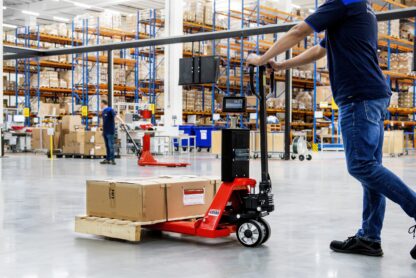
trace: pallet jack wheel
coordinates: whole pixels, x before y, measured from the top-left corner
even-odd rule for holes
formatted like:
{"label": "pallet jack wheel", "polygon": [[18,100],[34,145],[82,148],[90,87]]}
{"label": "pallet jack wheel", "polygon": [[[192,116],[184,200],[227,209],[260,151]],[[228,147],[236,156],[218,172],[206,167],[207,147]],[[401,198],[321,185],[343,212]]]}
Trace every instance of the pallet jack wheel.
{"label": "pallet jack wheel", "polygon": [[296,158],[296,156],[295,155],[291,155],[292,160],[295,160]]}
{"label": "pallet jack wheel", "polygon": [[197,149],[198,152],[201,152],[202,149],[199,147]]}
{"label": "pallet jack wheel", "polygon": [[253,157],[255,159],[256,159],[260,156],[258,154],[254,154]]}
{"label": "pallet jack wheel", "polygon": [[306,158],[305,157],[304,155],[299,155],[299,160],[302,161]]}
{"label": "pallet jack wheel", "polygon": [[256,220],[251,219],[249,220],[245,220],[241,222],[238,226],[237,231],[237,238],[242,245],[246,247],[257,247],[261,245],[264,241],[264,240],[266,233],[266,228],[263,224]]}
{"label": "pallet jack wheel", "polygon": [[263,245],[266,241],[267,242],[271,235],[271,228],[268,222],[263,218],[259,218],[258,221],[259,222],[265,227],[265,235],[262,243]]}
{"label": "pallet jack wheel", "polygon": [[310,161],[311,159],[312,161],[312,155],[308,154],[307,156],[306,154],[306,160]]}

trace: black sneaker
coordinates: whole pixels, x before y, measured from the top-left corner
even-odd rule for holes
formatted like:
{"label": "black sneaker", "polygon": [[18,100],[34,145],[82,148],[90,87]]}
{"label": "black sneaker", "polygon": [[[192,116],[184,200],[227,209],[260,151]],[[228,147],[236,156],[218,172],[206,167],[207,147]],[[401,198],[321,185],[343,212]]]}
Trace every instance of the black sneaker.
{"label": "black sneaker", "polygon": [[[413,234],[413,238],[415,238],[416,236],[416,225],[415,225],[409,228],[409,234]],[[411,257],[416,260],[416,244],[410,252]]]}
{"label": "black sneaker", "polygon": [[115,160],[112,160],[108,162],[108,164],[115,165],[116,165],[116,164]]}
{"label": "black sneaker", "polygon": [[380,243],[376,242],[367,241],[359,238],[357,236],[353,236],[344,241],[332,241],[329,248],[336,252],[343,253],[359,254],[364,255],[371,256],[375,256],[379,257],[384,255]]}
{"label": "black sneaker", "polygon": [[111,162],[109,161],[105,159],[106,160],[101,161],[100,164],[108,164]]}

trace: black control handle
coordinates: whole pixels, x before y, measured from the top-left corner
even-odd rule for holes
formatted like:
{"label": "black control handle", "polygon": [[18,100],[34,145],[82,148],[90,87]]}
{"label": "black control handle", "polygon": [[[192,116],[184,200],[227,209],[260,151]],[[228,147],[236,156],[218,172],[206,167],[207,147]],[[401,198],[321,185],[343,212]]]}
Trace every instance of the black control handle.
{"label": "black control handle", "polygon": [[[249,75],[250,77],[249,81],[249,85],[251,93],[255,95],[259,98],[261,97],[256,93],[255,83],[254,81],[255,73],[255,67],[257,67],[253,65],[249,65]],[[268,63],[267,66],[259,66],[258,69],[258,70],[262,72],[266,71],[266,67],[269,69],[272,69],[270,73],[270,86],[271,92],[273,92],[274,93],[276,89],[275,79],[275,75],[274,70]]]}

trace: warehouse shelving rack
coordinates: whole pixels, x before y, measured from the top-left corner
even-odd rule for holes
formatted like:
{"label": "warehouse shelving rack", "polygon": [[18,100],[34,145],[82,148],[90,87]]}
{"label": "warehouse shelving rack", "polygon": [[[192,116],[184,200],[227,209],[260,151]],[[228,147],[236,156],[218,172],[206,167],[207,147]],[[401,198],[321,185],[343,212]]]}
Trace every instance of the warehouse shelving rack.
{"label": "warehouse shelving rack", "polygon": [[[226,94],[245,94],[245,85],[247,81],[241,69],[239,76],[230,74],[231,69],[244,66],[244,55],[246,50],[253,50],[261,54],[271,44],[262,40],[260,36],[253,41],[240,37],[232,39],[227,39],[227,45],[223,44],[217,40],[212,41],[214,55],[217,47],[228,49],[226,55],[221,55],[226,61],[226,67],[225,74],[227,81],[224,85],[215,86],[210,85],[200,87],[202,91],[201,95],[204,101],[205,88],[210,89],[212,98],[211,110],[197,111],[183,111],[185,116],[190,114],[213,118],[213,114],[217,112],[215,108],[215,91],[218,89]],[[164,83],[156,79],[155,76],[157,64],[152,62],[157,54],[164,53],[155,47],[149,50],[131,49],[133,59],[128,59],[125,50],[120,58],[114,58],[114,64],[122,66],[134,66],[135,86],[131,86],[120,84],[115,84],[116,96],[125,96],[138,103],[142,94],[150,95],[150,102],[154,104],[157,93],[161,91],[158,87]],[[218,30],[224,30],[223,26],[216,25],[218,16],[226,17],[228,30],[231,26],[231,19],[236,19],[240,21],[241,28],[281,22],[292,22],[303,17],[261,5],[260,0],[256,0],[256,5],[246,8],[244,0],[241,3],[241,11],[231,10],[229,0],[227,12],[221,12],[216,9],[217,0],[213,0],[213,25],[202,24],[197,22],[184,21],[184,30],[190,33]],[[111,37],[117,34],[122,41],[142,38],[155,37],[155,28],[163,28],[164,20],[157,18],[155,11],[153,21],[149,19],[145,21],[138,17],[137,28],[134,32],[127,32],[99,26],[87,26],[86,30],[78,30],[72,25],[72,35],[67,38],[58,36],[51,36],[38,32],[29,31],[24,35],[16,36],[16,45],[18,45],[17,38],[24,38],[69,46],[88,44],[88,40],[75,39],[75,33],[86,33],[91,36],[95,36],[96,44],[100,44],[100,37]],[[99,84],[99,70],[97,70],[97,83],[82,87],[82,90],[74,84],[71,89],[61,88],[30,88],[23,91],[16,89],[14,93],[16,99],[19,95],[32,96],[42,96],[71,95],[72,101],[77,103],[80,99],[87,100],[89,95],[97,97],[97,104],[100,96],[106,93],[107,88],[106,84]],[[297,117],[313,117],[313,122],[300,123],[296,122],[291,124],[292,128],[297,129],[311,128],[315,131],[321,126],[334,125],[337,117],[337,112],[332,110],[324,111],[324,115],[332,120],[330,124],[317,123],[314,114],[317,109],[314,102],[314,109],[306,111],[297,109],[292,109],[291,113]],[[34,73],[34,67],[48,67],[74,71],[74,62],[76,67],[79,59],[72,59],[72,63],[59,63],[43,60],[37,61],[33,60],[21,67],[17,62],[14,71],[18,74],[25,72]],[[320,82],[320,75],[324,74],[314,67],[314,78],[307,79],[292,77],[293,86],[314,91],[314,101],[316,98],[316,86],[329,84]],[[409,42],[386,35],[380,38],[380,46],[398,51],[403,51],[411,49]],[[394,80],[398,80],[402,83],[411,85],[415,83],[414,77],[406,75],[385,71]],[[97,52],[93,55],[84,56],[82,60],[87,60],[87,64],[95,63],[98,67],[107,60]],[[140,80],[138,64],[149,59],[149,71],[147,80]],[[412,110],[414,120],[398,123],[406,126],[415,126],[416,111]],[[389,109],[393,115],[404,115],[409,110]],[[308,47],[306,40],[304,46],[293,50],[295,56]],[[268,114],[283,113],[285,109],[269,109]],[[279,82],[285,82],[285,76],[277,75],[275,79]],[[247,122],[245,114],[240,121],[241,126]],[[390,119],[389,123],[397,127],[397,121]],[[144,24],[148,30],[140,30],[140,23]],[[231,57],[231,49],[238,53],[235,57]],[[314,35],[314,44],[320,36]],[[191,54],[184,51],[184,56]],[[161,114],[160,110],[156,115]],[[381,5],[381,9],[386,10]]]}
{"label": "warehouse shelving rack", "polygon": [[[101,51],[107,51],[109,55],[109,62],[111,62],[112,51],[116,50],[140,47],[158,46],[173,43],[180,43],[209,40],[215,40],[227,38],[241,37],[247,37],[271,33],[283,32],[289,30],[296,23],[286,23],[274,25],[251,28],[240,30],[225,31],[216,33],[198,34],[194,34],[180,37],[164,38],[158,38],[151,40],[141,40],[101,45],[95,45],[71,48],[71,49],[62,48],[56,49],[47,49],[35,50],[28,48],[19,48],[18,50],[12,47],[6,47],[6,52],[11,52],[16,54],[4,54],[3,59],[6,60],[10,60],[24,58],[29,58],[43,56],[45,57],[50,56],[74,54]],[[380,20],[387,20],[406,17],[416,17],[416,8],[397,11],[390,11],[377,14],[377,18]],[[289,72],[286,70],[286,88],[291,88],[287,84],[290,79]],[[285,127],[285,132],[288,136],[290,132],[289,130],[290,126],[288,123]],[[108,79],[108,89],[112,88],[112,79]],[[305,124],[293,123],[292,126],[305,126]],[[290,108],[290,99],[286,97],[287,104]],[[285,148],[289,147],[289,142],[285,140]],[[109,76],[111,76],[112,67],[109,67]],[[285,114],[287,115],[289,109],[285,109]],[[112,93],[109,93],[109,97],[112,98]],[[284,152],[289,154],[288,149]],[[291,90],[286,89],[286,93]]]}

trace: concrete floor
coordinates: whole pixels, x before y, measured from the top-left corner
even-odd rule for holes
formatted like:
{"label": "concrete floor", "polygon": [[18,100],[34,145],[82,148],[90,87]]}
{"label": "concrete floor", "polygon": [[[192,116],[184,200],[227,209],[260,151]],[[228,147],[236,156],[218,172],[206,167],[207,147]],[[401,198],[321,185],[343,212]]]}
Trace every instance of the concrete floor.
{"label": "concrete floor", "polygon": [[[94,178],[148,176],[163,174],[220,174],[220,161],[208,155],[199,158],[183,157],[193,165],[186,169],[152,168],[137,168],[134,158],[122,158],[115,167],[99,165],[97,160],[58,159],[52,162],[42,155],[11,155],[0,160],[0,277],[46,278],[51,277],[261,277],[351,277],[416,277],[416,263],[407,254],[416,242],[406,231],[413,221],[405,215],[398,206],[389,202],[383,234],[385,257],[377,258],[337,254],[330,251],[327,244],[333,239],[341,239],[354,234],[360,222],[361,198],[361,186],[346,174],[343,154],[326,153],[315,155],[313,162],[285,161],[274,160],[270,162],[271,175],[277,202],[277,211],[268,217],[273,230],[271,238],[265,246],[257,249],[243,248],[234,237],[218,240],[208,240],[171,234],[157,235],[145,233],[141,243],[133,244],[73,233],[74,216],[85,214],[85,180]],[[416,155],[399,158],[385,158],[385,164],[416,189]],[[253,176],[257,176],[260,162],[254,161],[252,165]]]}

